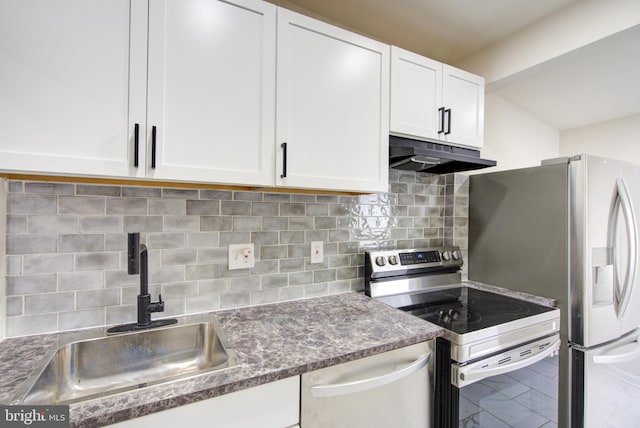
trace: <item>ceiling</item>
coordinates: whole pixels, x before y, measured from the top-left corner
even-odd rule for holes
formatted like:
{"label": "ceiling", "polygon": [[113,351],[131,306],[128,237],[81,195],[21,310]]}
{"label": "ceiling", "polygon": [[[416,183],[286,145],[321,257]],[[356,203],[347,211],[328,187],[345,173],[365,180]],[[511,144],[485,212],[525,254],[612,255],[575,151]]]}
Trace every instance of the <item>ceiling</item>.
{"label": "ceiling", "polygon": [[[274,3],[313,15],[387,43],[399,46],[452,65],[501,41],[581,0],[327,0],[269,0]],[[548,124],[561,131],[640,113],[640,31],[635,31],[626,37],[595,44],[572,54],[568,58],[548,64],[514,83],[498,88],[487,87],[487,93],[493,92]]]}

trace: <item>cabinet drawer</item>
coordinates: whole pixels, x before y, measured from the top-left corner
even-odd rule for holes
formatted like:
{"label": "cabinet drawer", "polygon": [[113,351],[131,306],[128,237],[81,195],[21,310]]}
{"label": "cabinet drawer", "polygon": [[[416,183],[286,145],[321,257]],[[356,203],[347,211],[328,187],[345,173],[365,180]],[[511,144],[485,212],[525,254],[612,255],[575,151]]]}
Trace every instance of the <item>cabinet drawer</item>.
{"label": "cabinet drawer", "polygon": [[245,427],[282,428],[297,424],[299,420],[299,393],[300,377],[297,376],[239,391],[202,401],[118,423],[112,426],[120,428],[143,428],[152,427],[157,428],[194,427],[247,428]]}

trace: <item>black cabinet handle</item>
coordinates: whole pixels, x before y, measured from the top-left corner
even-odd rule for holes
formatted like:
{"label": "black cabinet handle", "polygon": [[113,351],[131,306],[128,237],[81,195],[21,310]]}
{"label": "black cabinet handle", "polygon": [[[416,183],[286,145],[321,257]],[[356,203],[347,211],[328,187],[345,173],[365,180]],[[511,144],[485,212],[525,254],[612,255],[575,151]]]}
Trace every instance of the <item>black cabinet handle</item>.
{"label": "black cabinet handle", "polygon": [[442,134],[444,131],[444,117],[445,111],[444,107],[442,107],[438,109],[439,115],[439,127],[438,134]]}
{"label": "black cabinet handle", "polygon": [[447,131],[443,133],[446,135],[447,135],[451,133],[451,116],[452,114],[451,109],[446,109],[445,112],[447,115]]}
{"label": "black cabinet handle", "polygon": [[134,167],[138,168],[139,164],[139,125],[137,122],[134,126]]}
{"label": "black cabinet handle", "polygon": [[281,147],[283,151],[283,169],[282,173],[280,177],[282,178],[286,178],[287,176],[287,143],[285,142],[281,144]]}
{"label": "black cabinet handle", "polygon": [[156,168],[156,140],[157,128],[156,126],[152,126],[152,143],[151,164],[151,168],[154,169]]}

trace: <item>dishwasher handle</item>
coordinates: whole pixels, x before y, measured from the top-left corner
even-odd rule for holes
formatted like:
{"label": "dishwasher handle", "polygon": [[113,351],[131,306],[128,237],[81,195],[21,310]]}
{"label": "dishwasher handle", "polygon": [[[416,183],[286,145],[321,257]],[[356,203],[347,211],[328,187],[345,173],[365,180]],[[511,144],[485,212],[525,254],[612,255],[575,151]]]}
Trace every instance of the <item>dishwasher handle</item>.
{"label": "dishwasher handle", "polygon": [[315,385],[310,388],[311,395],[316,398],[330,397],[361,392],[394,382],[417,372],[427,365],[430,358],[430,354],[425,354],[404,368],[389,373],[374,377],[350,382],[324,385]]}

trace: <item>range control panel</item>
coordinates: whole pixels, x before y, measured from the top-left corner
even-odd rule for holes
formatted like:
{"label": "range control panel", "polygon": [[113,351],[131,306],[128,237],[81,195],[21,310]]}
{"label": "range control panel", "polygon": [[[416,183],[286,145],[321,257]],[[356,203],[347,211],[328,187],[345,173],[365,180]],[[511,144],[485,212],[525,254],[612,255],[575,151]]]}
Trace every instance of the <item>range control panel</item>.
{"label": "range control panel", "polygon": [[375,277],[377,273],[398,274],[410,274],[415,270],[425,271],[431,268],[434,270],[445,268],[458,268],[462,266],[463,262],[462,252],[459,247],[455,246],[443,247],[423,249],[381,251],[369,252],[365,253],[365,265],[367,271]]}

